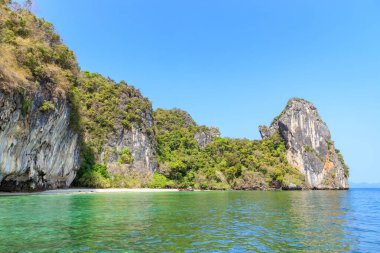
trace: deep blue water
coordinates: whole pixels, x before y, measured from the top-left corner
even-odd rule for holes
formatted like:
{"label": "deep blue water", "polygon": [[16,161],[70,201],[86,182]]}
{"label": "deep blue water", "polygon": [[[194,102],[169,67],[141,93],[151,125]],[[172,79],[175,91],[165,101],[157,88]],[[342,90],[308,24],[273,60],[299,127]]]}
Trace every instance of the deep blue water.
{"label": "deep blue water", "polygon": [[73,194],[69,195],[45,195],[0,197],[0,252],[380,252],[380,189],[354,189],[347,191],[308,191],[280,192],[236,191],[144,193]]}

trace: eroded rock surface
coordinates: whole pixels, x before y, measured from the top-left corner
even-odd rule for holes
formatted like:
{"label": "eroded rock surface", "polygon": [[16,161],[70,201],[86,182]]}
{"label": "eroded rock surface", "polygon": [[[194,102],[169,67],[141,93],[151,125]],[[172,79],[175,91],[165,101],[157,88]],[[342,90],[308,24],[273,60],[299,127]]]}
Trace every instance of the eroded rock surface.
{"label": "eroded rock surface", "polygon": [[[66,99],[52,98],[49,90],[45,89],[41,86],[30,98],[26,98],[18,92],[7,93],[0,91],[0,191],[23,191],[43,189],[51,189],[59,187],[68,187],[75,177],[79,164],[79,158],[78,135],[69,127],[70,121],[70,107]],[[45,101],[50,101],[52,107],[47,110],[41,110],[41,107]]]}
{"label": "eroded rock surface", "polygon": [[[82,98],[81,103],[81,112],[85,139],[85,143],[93,148],[96,163],[105,164],[110,170],[110,164],[114,167],[126,167],[142,172],[140,173],[148,172],[152,173],[157,167],[157,163],[155,155],[155,136],[152,106],[150,101],[141,94],[138,90],[124,82],[117,84],[112,80],[105,78],[98,74],[84,72],[82,76],[78,92]],[[124,150],[128,153],[123,155]],[[103,122],[100,125],[96,122]],[[99,110],[103,114],[98,114]]]}
{"label": "eroded rock surface", "polygon": [[154,132],[148,130],[153,128],[152,110],[150,108],[141,114],[141,118],[144,122],[143,127],[134,125],[129,130],[120,125],[108,138],[100,154],[100,162],[109,165],[117,163],[120,157],[120,154],[124,148],[128,148],[130,151],[134,161],[128,166],[132,169],[136,169],[142,173],[155,171],[158,165],[155,154],[155,149]]}
{"label": "eroded rock surface", "polygon": [[207,128],[203,129],[202,130],[195,133],[194,137],[195,139],[198,143],[201,148],[203,148],[205,147],[215,139],[213,138],[220,137],[220,133],[218,128],[212,127],[211,128]]}
{"label": "eroded rock surface", "polygon": [[291,99],[283,111],[272,123],[270,127],[260,126],[259,128],[262,138],[267,138],[279,131],[281,136],[285,141],[287,150],[286,152],[289,163],[299,169],[305,176],[306,183],[309,188],[324,189],[344,189],[348,188],[348,168],[345,164],[342,156],[335,147],[331,137],[330,131],[319,115],[317,110],[313,104],[303,99]]}

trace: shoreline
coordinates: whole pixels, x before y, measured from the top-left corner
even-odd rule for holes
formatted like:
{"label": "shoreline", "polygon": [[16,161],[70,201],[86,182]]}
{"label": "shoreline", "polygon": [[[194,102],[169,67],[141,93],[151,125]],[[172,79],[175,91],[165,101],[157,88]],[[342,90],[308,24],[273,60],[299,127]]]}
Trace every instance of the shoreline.
{"label": "shoreline", "polygon": [[147,192],[145,193],[158,192],[177,192],[180,190],[176,189],[163,189],[141,188],[103,188],[105,189],[97,188],[69,188],[67,189],[59,189],[49,190],[30,192],[1,192],[0,190],[0,196],[13,196],[36,195],[44,195],[67,194],[84,194],[107,193],[114,193],[129,192],[142,193]]}
{"label": "shoreline", "polygon": [[[159,188],[161,189],[147,188],[68,188],[64,189],[60,189],[46,190],[30,192],[4,192],[0,191],[0,196],[16,196],[39,195],[44,195],[67,194],[86,194],[107,193],[121,193],[125,192],[138,193],[142,193],[165,192],[176,192],[185,191],[187,190],[175,189],[167,189]],[[258,189],[244,190],[226,190],[229,191],[264,191],[262,192],[269,191],[330,191],[336,191],[349,190],[349,188],[341,189],[331,189],[327,188],[315,189],[308,189],[270,189],[262,190]],[[225,190],[206,190],[194,189],[193,191],[227,191]]]}

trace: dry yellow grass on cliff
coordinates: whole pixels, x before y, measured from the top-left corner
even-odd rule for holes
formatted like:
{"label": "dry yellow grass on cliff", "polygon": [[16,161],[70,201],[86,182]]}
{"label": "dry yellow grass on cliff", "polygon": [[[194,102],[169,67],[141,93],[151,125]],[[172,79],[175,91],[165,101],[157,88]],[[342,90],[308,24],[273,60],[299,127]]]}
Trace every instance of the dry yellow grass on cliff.
{"label": "dry yellow grass on cliff", "polygon": [[56,96],[64,96],[75,81],[79,72],[79,68],[74,53],[63,44],[59,35],[55,32],[52,24],[33,15],[27,7],[22,7],[16,3],[11,3],[8,1],[0,1],[0,87],[3,91],[20,90],[24,90],[28,92],[32,92],[42,84],[52,91],[52,94]]}

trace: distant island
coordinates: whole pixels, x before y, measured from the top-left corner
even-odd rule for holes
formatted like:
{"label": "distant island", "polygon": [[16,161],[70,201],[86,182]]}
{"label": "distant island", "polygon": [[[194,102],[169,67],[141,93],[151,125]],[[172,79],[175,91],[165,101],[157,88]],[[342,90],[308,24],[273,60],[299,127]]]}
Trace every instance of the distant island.
{"label": "distant island", "polygon": [[179,109],[161,109],[153,110],[151,101],[142,95],[139,90],[123,81],[118,83],[99,74],[80,70],[74,53],[64,44],[51,23],[37,17],[26,7],[4,0],[0,1],[0,191],[31,191],[71,187],[112,188],[168,188],[220,190],[231,189],[239,190],[302,189],[348,189],[349,170],[340,151],[336,149],[329,130],[312,103],[299,98],[291,98],[282,113],[274,119],[270,126],[260,126],[261,140],[238,139],[221,137],[218,128],[198,125],[187,112]]}

